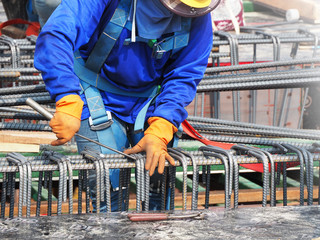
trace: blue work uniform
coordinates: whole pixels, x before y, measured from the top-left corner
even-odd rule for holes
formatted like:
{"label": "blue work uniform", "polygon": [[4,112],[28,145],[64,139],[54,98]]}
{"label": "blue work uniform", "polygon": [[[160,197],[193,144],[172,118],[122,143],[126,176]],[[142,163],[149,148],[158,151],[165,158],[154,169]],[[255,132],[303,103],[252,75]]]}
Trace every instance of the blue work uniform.
{"label": "blue work uniform", "polygon": [[[145,42],[133,42],[124,45],[125,40],[131,37],[131,30],[124,28],[101,69],[101,77],[117,88],[129,92],[142,92],[157,85],[161,86],[160,93],[148,110],[145,119],[155,116],[164,118],[173,124],[178,128],[181,123],[187,116],[185,108],[193,99],[196,93],[196,87],[202,78],[207,65],[208,58],[212,45],[212,30],[210,14],[192,19],[188,45],[174,53],[168,51],[159,59],[152,57],[152,48]],[[78,50],[85,61],[90,54],[103,30],[112,16],[120,0],[68,0],[61,3],[52,14],[43,28],[37,40],[34,64],[41,72],[47,88],[52,98],[56,101],[69,94],[79,94],[84,102],[84,106],[82,114],[82,121],[90,116],[85,97],[80,86],[79,79],[74,72],[73,53]],[[108,92],[100,91],[106,109],[122,121],[133,125],[140,110],[148,103],[149,99],[145,98],[120,95]]]}
{"label": "blue work uniform", "polygon": [[[201,80],[207,65],[208,58],[212,45],[212,30],[210,14],[192,19],[192,22],[188,45],[173,55],[169,51],[160,59],[151,58],[152,50],[147,43],[141,42],[131,43],[127,45],[123,44],[125,39],[130,38],[131,32],[125,28],[113,48],[101,70],[101,76],[118,88],[130,92],[136,92],[143,91],[156,85],[161,85],[161,92],[152,106],[148,110],[146,118],[157,116],[166,119],[177,127],[188,116],[185,108],[194,98],[197,85]],[[81,90],[78,79],[73,70],[73,52],[79,48],[82,57],[86,59],[118,4],[118,0],[68,0],[61,3],[51,16],[43,28],[38,38],[36,48],[34,63],[35,67],[41,71],[47,88],[52,98],[56,101],[69,94],[80,94]],[[147,103],[147,99],[117,95],[111,93],[101,92],[106,109],[127,123],[134,123],[137,115],[143,106]],[[85,103],[81,119],[89,118],[89,113],[84,95],[80,95]]]}

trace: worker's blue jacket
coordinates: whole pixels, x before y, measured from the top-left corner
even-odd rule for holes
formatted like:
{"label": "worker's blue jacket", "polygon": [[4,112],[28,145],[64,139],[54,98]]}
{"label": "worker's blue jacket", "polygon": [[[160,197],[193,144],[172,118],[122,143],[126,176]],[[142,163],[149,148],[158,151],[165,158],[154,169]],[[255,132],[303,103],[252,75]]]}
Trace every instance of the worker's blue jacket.
{"label": "worker's blue jacket", "polygon": [[[197,85],[202,78],[207,65],[208,58],[212,45],[212,30],[210,14],[192,19],[188,45],[174,54],[167,53],[160,59],[152,58],[152,49],[145,42],[137,42],[124,45],[123,41],[131,36],[130,30],[124,28],[101,70],[101,76],[118,88],[130,92],[140,92],[157,85],[161,85],[161,91],[154,104],[149,107],[146,118],[154,116],[165,118],[177,127],[188,116],[185,108],[194,98]],[[86,59],[104,28],[110,19],[120,0],[69,0],[62,2],[51,16],[42,30],[37,40],[34,64],[42,73],[47,89],[52,97],[56,101],[69,94],[81,94],[79,79],[75,74],[73,68],[73,54],[78,48],[82,57]],[[105,92],[101,93],[106,108],[125,122],[134,123],[137,115],[142,107],[147,103],[148,99],[118,95]],[[81,119],[89,118],[89,113],[83,93],[81,98],[85,103]]]}

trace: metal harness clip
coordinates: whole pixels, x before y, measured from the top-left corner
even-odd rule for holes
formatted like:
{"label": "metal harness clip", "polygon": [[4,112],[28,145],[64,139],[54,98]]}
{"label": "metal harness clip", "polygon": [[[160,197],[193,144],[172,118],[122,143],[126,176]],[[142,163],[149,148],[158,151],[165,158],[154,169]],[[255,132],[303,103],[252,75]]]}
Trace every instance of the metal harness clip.
{"label": "metal harness clip", "polygon": [[97,131],[107,128],[111,126],[113,122],[111,113],[110,111],[106,111],[108,120],[105,122],[95,125],[94,126],[92,118],[90,115],[89,119],[89,123],[91,130],[96,131]]}

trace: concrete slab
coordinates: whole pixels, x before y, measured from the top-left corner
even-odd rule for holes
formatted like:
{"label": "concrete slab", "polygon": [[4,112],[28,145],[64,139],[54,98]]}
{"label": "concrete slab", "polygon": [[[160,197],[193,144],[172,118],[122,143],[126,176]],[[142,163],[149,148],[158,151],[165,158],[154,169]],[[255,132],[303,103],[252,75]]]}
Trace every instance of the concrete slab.
{"label": "concrete slab", "polygon": [[302,207],[249,208],[244,208],[236,210],[224,211],[205,211],[206,218],[203,220],[173,220],[153,222],[130,222],[125,214],[116,213],[108,214],[67,215],[63,216],[33,218],[27,219],[18,218],[14,219],[9,219],[0,221],[0,229],[1,239],[181,239],[185,240],[190,239],[243,239],[247,240],[252,239],[317,239],[320,235],[320,206],[304,206]]}

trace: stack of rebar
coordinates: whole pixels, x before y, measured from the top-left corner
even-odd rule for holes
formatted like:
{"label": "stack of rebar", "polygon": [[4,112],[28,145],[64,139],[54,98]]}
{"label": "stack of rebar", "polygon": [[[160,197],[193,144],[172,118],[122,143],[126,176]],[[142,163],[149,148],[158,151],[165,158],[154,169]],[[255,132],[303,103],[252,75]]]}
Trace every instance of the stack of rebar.
{"label": "stack of rebar", "polygon": [[[167,165],[163,176],[165,180],[161,188],[162,210],[175,208],[174,200],[176,196],[174,190],[170,191],[170,201],[165,197],[169,189],[175,189],[177,169],[182,172],[182,209],[197,209],[199,200],[199,185],[205,186],[205,208],[209,208],[210,203],[211,177],[212,165],[223,165],[224,183],[224,202],[226,209],[238,207],[240,165],[260,163],[263,167],[261,197],[262,206],[276,206],[276,186],[280,184],[280,173],[282,173],[283,205],[287,205],[287,168],[299,164],[299,179],[300,189],[299,204],[304,206],[304,192],[307,191],[307,204],[312,205],[315,197],[313,180],[314,174],[313,164],[320,160],[318,141],[320,137],[319,130],[288,129],[276,124],[268,126],[255,123],[255,117],[251,118],[250,123],[241,122],[239,90],[252,90],[252,109],[256,108],[257,89],[275,89],[275,109],[278,101],[277,89],[304,88],[304,94],[301,107],[303,113],[309,88],[320,81],[319,58],[316,51],[319,45],[317,35],[300,29],[296,33],[282,34],[272,34],[261,31],[248,34],[233,35],[225,32],[215,32],[213,50],[219,47],[219,52],[213,51],[210,57],[214,66],[208,68],[202,81],[198,87],[198,93],[204,100],[204,94],[209,92],[214,94],[214,118],[205,118],[203,113],[204,101],[201,101],[201,116],[189,116],[188,120],[194,128],[206,138],[212,140],[233,143],[231,149],[227,150],[212,146],[203,146],[195,151],[187,151],[180,148],[172,148],[167,151],[176,161],[176,166]],[[88,179],[89,170],[96,170],[97,211],[102,200],[107,203],[107,211],[111,211],[110,194],[109,169],[120,168],[120,190],[126,193],[120,195],[119,210],[128,210],[130,182],[136,177],[135,200],[137,211],[148,210],[149,200],[149,174],[144,168],[145,155],[136,155],[134,162],[117,154],[103,155],[87,150],[78,155],[68,156],[52,151],[47,150],[37,157],[25,157],[21,154],[11,153],[0,159],[1,187],[1,217],[30,216],[31,200],[30,186],[37,182],[36,216],[41,216],[41,196],[45,189],[48,193],[45,215],[63,214],[62,205],[68,200],[68,214],[74,214],[73,187],[77,183],[79,193],[78,198],[78,214],[82,213],[82,193],[85,193],[85,212],[90,212],[90,205]],[[33,37],[21,40],[14,40],[2,35],[0,39],[0,63],[2,67],[0,71],[1,86],[0,93],[0,129],[32,131],[51,131],[45,118],[25,106],[25,101],[29,97],[41,104],[45,104],[53,109],[52,102],[43,82],[41,75],[33,66],[33,57],[36,39]],[[232,91],[234,121],[219,119],[221,107],[218,94],[222,91]],[[263,45],[272,46],[272,59],[258,61],[257,47]],[[253,58],[250,64],[239,64],[241,60],[240,47],[245,46],[253,48]],[[309,58],[299,58],[299,44],[314,45]],[[281,60],[281,44],[292,44],[290,51],[290,59]],[[188,201],[187,187],[188,175],[192,175],[192,194]],[[274,123],[283,118],[283,107],[279,116],[274,115]],[[58,181],[58,192],[54,195],[54,181]],[[15,201],[15,191],[19,188],[19,201]],[[264,145],[269,147],[261,149],[251,145]],[[183,135],[183,142],[190,142],[190,138]],[[53,209],[53,201],[57,201],[57,209]],[[227,52],[220,51],[223,47],[229,48]],[[125,209],[122,209],[122,199],[125,203]],[[197,97],[195,101],[195,108],[198,108]],[[299,142],[292,141],[293,139],[303,139]],[[11,123],[4,119],[15,119]],[[44,120],[44,122],[24,120]],[[58,180],[53,179],[58,172]],[[135,177],[130,174],[133,168]],[[19,210],[15,214],[16,204]],[[223,64],[226,58],[228,64]],[[283,104],[288,100],[282,99]],[[77,171],[76,177],[72,174]],[[19,187],[16,183],[19,178]]]}

